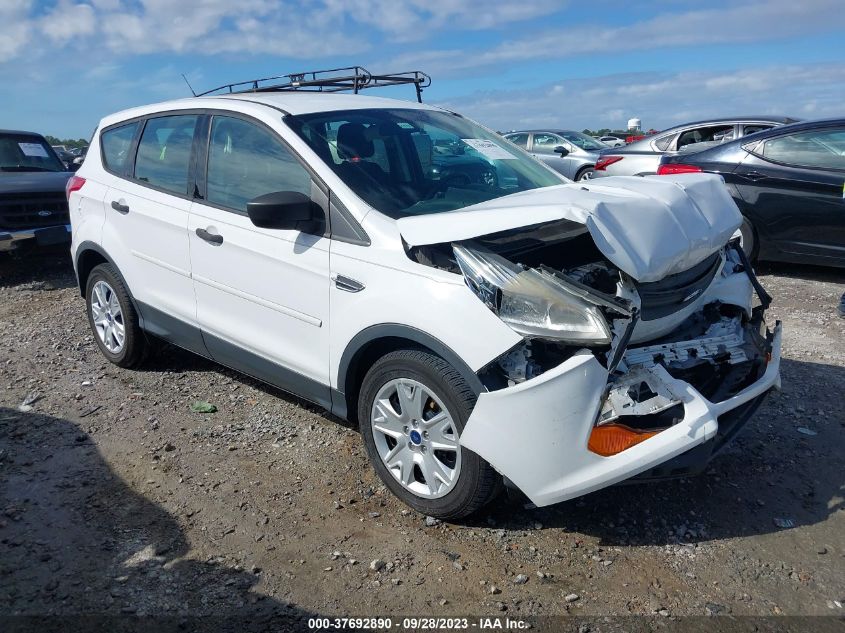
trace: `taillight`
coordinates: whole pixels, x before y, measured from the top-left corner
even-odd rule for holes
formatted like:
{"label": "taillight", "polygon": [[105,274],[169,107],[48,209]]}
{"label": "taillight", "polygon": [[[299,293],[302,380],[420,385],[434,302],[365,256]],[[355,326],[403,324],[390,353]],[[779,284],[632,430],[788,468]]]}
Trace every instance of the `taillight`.
{"label": "taillight", "polygon": [[703,170],[699,167],[694,165],[678,164],[661,164],[658,168],[657,175],[669,175],[687,173],[697,173]]}
{"label": "taillight", "polygon": [[66,196],[68,199],[73,192],[78,191],[82,188],[86,181],[85,179],[74,174],[66,183]]}
{"label": "taillight", "polygon": [[620,161],[625,157],[621,156],[605,156],[598,159],[594,167],[594,171],[605,171],[608,166]]}

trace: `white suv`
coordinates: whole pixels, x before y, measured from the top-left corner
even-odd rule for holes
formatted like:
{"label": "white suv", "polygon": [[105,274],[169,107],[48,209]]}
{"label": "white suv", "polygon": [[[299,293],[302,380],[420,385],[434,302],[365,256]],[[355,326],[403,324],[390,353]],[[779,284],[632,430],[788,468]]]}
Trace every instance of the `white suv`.
{"label": "white suv", "polygon": [[[690,473],[702,467],[750,415],[769,389],[779,384],[780,326],[769,332],[762,317],[768,300],[738,246],[728,242],[742,218],[718,176],[604,179],[600,184],[573,184],[504,139],[458,114],[427,105],[377,98],[282,89],[185,99],[123,111],[101,121],[83,166],[68,184],[73,260],[95,340],[108,360],[124,368],[140,363],[152,335],[296,394],[358,424],[375,470],[390,490],[415,509],[440,518],[462,518],[492,499],[505,483],[539,507],[569,499],[635,476],[647,478]],[[755,288],[763,305],[752,306]]]}

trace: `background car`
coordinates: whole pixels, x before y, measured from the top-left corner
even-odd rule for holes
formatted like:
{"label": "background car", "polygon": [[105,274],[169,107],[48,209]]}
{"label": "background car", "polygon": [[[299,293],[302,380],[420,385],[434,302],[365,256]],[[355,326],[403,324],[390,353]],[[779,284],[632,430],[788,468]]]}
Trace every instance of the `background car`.
{"label": "background car", "polygon": [[0,252],[12,250],[25,240],[46,246],[70,241],[70,226],[65,189],[66,184],[71,174],[42,135],[31,132],[0,130]]}
{"label": "background car", "polygon": [[522,148],[527,150],[566,177],[572,180],[582,180],[591,178],[594,166],[599,157],[599,152],[607,148],[602,143],[578,131],[554,129],[555,130],[536,130],[518,131],[504,135],[506,139]]}
{"label": "background car", "polygon": [[618,137],[612,136],[601,136],[598,140],[604,144],[609,147],[625,147],[625,140]]}
{"label": "background car", "polygon": [[778,127],[698,152],[664,156],[658,170],[660,175],[704,171],[721,174],[744,217],[742,232],[743,247],[752,258],[845,267],[845,119],[833,119]]}
{"label": "background car", "polygon": [[605,150],[595,168],[594,177],[612,176],[617,175],[638,176],[655,174],[663,154],[689,150],[689,146],[702,142],[715,143],[724,142],[779,125],[795,122],[795,118],[762,116],[760,117],[742,117],[708,120],[677,126],[635,142],[616,150]]}

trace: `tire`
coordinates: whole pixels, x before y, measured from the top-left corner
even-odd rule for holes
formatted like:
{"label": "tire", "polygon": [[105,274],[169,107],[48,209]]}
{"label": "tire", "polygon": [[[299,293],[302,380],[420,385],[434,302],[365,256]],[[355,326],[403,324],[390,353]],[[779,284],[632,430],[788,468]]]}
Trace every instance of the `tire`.
{"label": "tire", "polygon": [[747,218],[743,218],[743,222],[738,231],[740,235],[742,247],[746,254],[749,260],[753,262],[757,259],[758,251],[758,241],[756,236],[756,232],[753,226]]}
{"label": "tire", "polygon": [[103,355],[111,362],[121,367],[129,368],[138,366],[143,360],[147,352],[148,344],[145,336],[139,325],[138,316],[125,283],[115,267],[105,262],[93,268],[88,277],[85,294],[88,319],[94,339]]}
{"label": "tire", "polygon": [[577,172],[576,176],[575,181],[588,180],[592,179],[594,171],[594,167],[584,167]]}
{"label": "tire", "polygon": [[[468,516],[492,500],[501,490],[501,477],[481,457],[459,445],[459,438],[475,404],[477,398],[458,371],[441,358],[423,350],[406,349],[392,352],[379,359],[368,371],[363,381],[358,402],[358,415],[361,433],[367,452],[377,474],[394,495],[418,512],[444,520],[454,520]],[[451,473],[452,477],[439,478],[426,474],[436,470],[436,474]],[[397,454],[395,458],[386,460],[384,455]],[[400,394],[408,406],[403,410]],[[416,411],[422,412],[416,420]],[[452,450],[439,450],[445,446]],[[400,482],[402,476],[407,483]]]}

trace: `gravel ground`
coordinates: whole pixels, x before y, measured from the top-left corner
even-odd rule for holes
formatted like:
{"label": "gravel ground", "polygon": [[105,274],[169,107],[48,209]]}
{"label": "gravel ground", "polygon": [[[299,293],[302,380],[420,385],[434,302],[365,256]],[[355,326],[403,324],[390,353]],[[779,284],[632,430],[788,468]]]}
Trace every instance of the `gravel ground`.
{"label": "gravel ground", "polygon": [[[529,510],[505,496],[489,509],[459,525],[435,522],[408,510],[388,493],[369,467],[356,429],[308,404],[178,349],[163,346],[141,371],[122,370],[107,363],[93,342],[68,260],[60,254],[0,258],[0,614],[157,614],[284,613],[296,617],[308,615],[552,615],[844,615],[845,598],[845,469],[843,395],[845,388],[845,322],[835,310],[844,288],[842,271],[790,266],[763,266],[761,279],[775,298],[769,315],[784,321],[783,391],[770,397],[730,449],[699,478],[608,489],[549,508]],[[193,413],[189,405],[198,399],[216,404],[214,414]]]}

